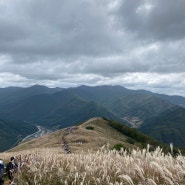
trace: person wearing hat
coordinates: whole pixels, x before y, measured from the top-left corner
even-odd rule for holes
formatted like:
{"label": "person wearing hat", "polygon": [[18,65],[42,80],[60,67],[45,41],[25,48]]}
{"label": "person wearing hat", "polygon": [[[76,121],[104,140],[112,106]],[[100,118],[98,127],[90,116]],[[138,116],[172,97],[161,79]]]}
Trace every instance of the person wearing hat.
{"label": "person wearing hat", "polygon": [[4,164],[2,159],[0,159],[0,185],[4,185],[3,174],[4,176]]}
{"label": "person wearing hat", "polygon": [[14,157],[12,156],[10,159],[10,160],[6,167],[6,172],[11,183],[13,181],[13,177],[14,165],[13,166],[14,161]]}

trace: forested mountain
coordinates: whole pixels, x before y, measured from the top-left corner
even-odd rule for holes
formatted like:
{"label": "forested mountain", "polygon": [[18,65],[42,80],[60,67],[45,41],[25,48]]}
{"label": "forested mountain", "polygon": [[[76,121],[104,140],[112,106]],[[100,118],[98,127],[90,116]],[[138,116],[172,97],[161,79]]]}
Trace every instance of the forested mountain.
{"label": "forested mountain", "polygon": [[105,107],[110,110],[119,117],[121,118],[125,116],[137,116],[141,118],[142,119],[146,119],[146,118],[155,116],[173,106],[172,104],[167,101],[164,100],[151,95],[152,94],[144,94],[137,91],[130,90],[120,86],[101,86],[95,87],[81,86],[77,88],[69,89],[68,91],[72,92],[85,99],[88,101],[93,101],[97,102]]}
{"label": "forested mountain", "polygon": [[[51,94],[49,90],[46,89],[46,87],[40,87],[38,92],[38,88],[32,87],[25,90],[22,97],[20,94],[15,96],[20,98],[14,100],[6,106],[0,106],[0,117],[7,119],[16,120],[22,120],[38,122],[49,125],[64,124],[66,125],[66,121],[68,122],[72,122],[71,124],[77,123],[85,120],[91,118],[91,116],[105,116],[110,119],[114,118],[115,119],[121,121],[125,117],[137,117],[141,120],[156,116],[171,107],[173,107],[173,105],[166,101],[155,97],[155,96],[143,94],[136,91],[129,90],[123,87],[119,86],[100,86],[96,87],[80,86],[81,87],[67,89]],[[27,95],[32,94],[29,96]]]}
{"label": "forested mountain", "polygon": [[62,88],[50,88],[43,86],[37,85],[32,86],[27,88],[16,87],[0,88],[0,107],[1,109],[9,105],[11,106],[12,103],[17,103],[15,102],[21,101],[26,98],[28,98],[35,95],[44,94],[51,94],[62,90]]}
{"label": "forested mountain", "polygon": [[25,120],[31,122],[42,124],[42,125],[53,126],[59,125],[59,126],[63,127],[81,122],[85,121],[85,120],[95,116],[101,116],[106,117],[110,119],[114,119],[119,120],[119,118],[109,111],[104,107],[100,104],[91,101],[87,101],[72,92],[67,90],[60,91],[62,92],[51,94],[42,94],[33,96],[11,104],[8,108],[1,110],[0,117],[11,120]]}
{"label": "forested mountain", "polygon": [[169,144],[172,143],[176,146],[181,147],[185,147],[185,136],[184,138],[185,132],[185,110],[184,108],[180,108],[177,106],[174,107],[164,112],[157,116],[150,119],[145,120],[143,124],[139,129],[141,131],[157,139]]}
{"label": "forested mountain", "polygon": [[0,120],[0,152],[4,151],[6,149],[10,148],[14,146],[20,142],[22,138],[26,137],[28,135],[33,133],[37,131],[37,127],[36,126],[23,121],[10,121]]}
{"label": "forested mountain", "polygon": [[[181,99],[183,104],[184,97],[178,97],[179,102],[173,96],[161,95],[141,90],[130,90],[120,86],[99,86],[93,87],[85,86],[81,86],[74,88],[69,88],[65,89],[61,88],[49,88],[42,86],[31,86],[33,87],[25,88],[13,87],[0,89],[0,118],[6,120],[11,120],[12,123],[16,120],[23,120],[33,124],[38,124],[50,127],[56,126],[60,128],[66,127],[72,125],[77,124],[93,117],[104,117],[128,124],[128,125],[137,127],[141,126],[142,131],[159,139],[168,143],[172,142],[178,145],[180,138],[176,142],[177,130],[180,130],[179,138],[185,134],[185,130],[183,127],[185,116],[183,112],[185,109],[179,106]],[[166,120],[170,118],[170,125],[165,123],[169,122]],[[170,129],[168,127],[172,128],[171,129],[170,133],[165,131]],[[163,129],[157,129],[159,124]],[[182,115],[174,117],[170,115]],[[171,114],[175,110],[176,114]],[[161,135],[165,133],[165,138]],[[156,131],[156,134],[152,133]]]}
{"label": "forested mountain", "polygon": [[180,96],[171,96],[160,94],[153,94],[156,96],[162,99],[166,100],[175,105],[181,106],[181,107],[185,108],[185,98]]}
{"label": "forested mountain", "polygon": [[185,108],[185,97],[174,95],[171,96],[169,95],[154,93],[148,91],[142,90],[137,90],[137,92],[139,92],[143,94],[146,94],[151,95],[156,97],[167,101],[175,105],[181,106],[181,107]]}

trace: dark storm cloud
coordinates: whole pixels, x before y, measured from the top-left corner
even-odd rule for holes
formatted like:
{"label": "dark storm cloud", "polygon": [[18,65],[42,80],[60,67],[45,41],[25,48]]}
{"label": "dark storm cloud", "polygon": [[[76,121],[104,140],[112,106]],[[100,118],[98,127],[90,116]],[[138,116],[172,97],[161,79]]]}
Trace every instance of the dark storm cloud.
{"label": "dark storm cloud", "polygon": [[4,15],[0,15],[1,29],[0,34],[1,32],[0,40],[4,42],[0,43],[1,52],[34,55],[45,55],[43,56],[58,55],[68,57],[68,56],[89,55],[103,55],[107,53],[115,53],[119,48],[116,41],[117,37],[110,25],[109,18],[106,11],[103,7],[92,1],[82,1],[58,0],[53,1],[51,0],[39,0],[41,1],[30,0],[24,1],[18,0],[14,2],[7,1],[9,2],[5,8]]}
{"label": "dark storm cloud", "polygon": [[132,1],[126,0],[122,0],[124,1],[120,1],[120,5],[117,12],[121,23],[123,27],[133,32],[139,36],[145,37],[150,40],[155,39],[161,40],[162,39],[172,40],[175,39],[181,39],[185,37],[185,20],[184,22],[185,13],[184,9],[185,5],[185,0],[175,0],[177,1],[171,0],[130,0]]}

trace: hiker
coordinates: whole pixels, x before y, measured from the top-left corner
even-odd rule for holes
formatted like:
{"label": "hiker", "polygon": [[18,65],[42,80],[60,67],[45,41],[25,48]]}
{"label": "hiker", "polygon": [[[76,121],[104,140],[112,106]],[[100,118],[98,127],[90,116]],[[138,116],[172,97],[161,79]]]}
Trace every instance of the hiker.
{"label": "hiker", "polygon": [[16,158],[14,158],[13,164],[14,172],[16,173],[18,170],[18,163]]}
{"label": "hiker", "polygon": [[6,167],[6,172],[10,181],[10,184],[13,180],[13,176],[14,168],[14,162],[15,158],[13,157],[11,157],[9,162]]}
{"label": "hiker", "polygon": [[3,174],[4,176],[4,164],[2,159],[0,159],[0,185],[4,185]]}

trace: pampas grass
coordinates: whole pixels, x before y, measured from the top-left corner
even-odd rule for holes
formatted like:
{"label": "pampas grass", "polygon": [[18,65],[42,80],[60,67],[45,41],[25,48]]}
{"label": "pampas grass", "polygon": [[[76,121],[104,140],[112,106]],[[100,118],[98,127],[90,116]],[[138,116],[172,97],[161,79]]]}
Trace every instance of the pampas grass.
{"label": "pampas grass", "polygon": [[[48,184],[55,185],[159,185],[176,185],[174,184],[185,185],[185,157],[179,154],[178,156],[174,157],[170,154],[164,154],[161,148],[157,147],[155,151],[149,153],[149,146],[147,149],[126,151],[122,149],[121,151],[110,150],[105,147],[96,152],[91,152],[72,154],[66,154],[48,149],[36,150],[14,153],[13,155],[18,157],[20,164],[19,170],[17,174],[15,174],[15,184],[20,185],[44,185]],[[6,159],[11,155],[9,153],[5,153],[0,156]]]}

